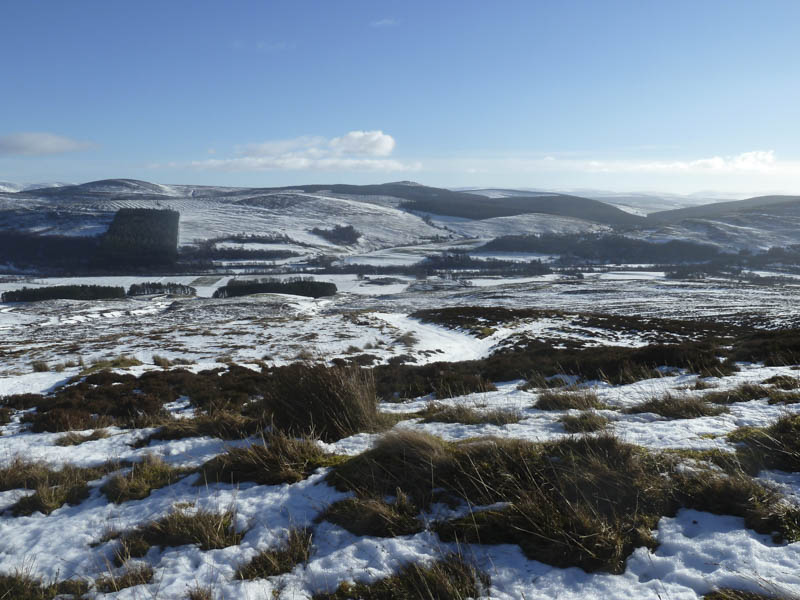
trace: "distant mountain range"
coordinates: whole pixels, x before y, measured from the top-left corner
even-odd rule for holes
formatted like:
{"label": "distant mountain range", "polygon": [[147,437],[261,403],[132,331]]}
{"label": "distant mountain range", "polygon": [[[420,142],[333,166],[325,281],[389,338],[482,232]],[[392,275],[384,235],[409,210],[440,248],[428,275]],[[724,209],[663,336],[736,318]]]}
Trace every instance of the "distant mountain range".
{"label": "distant mountain range", "polygon": [[[455,238],[490,238],[508,234],[617,230],[633,237],[703,241],[731,249],[764,247],[800,243],[800,196],[767,196],[686,206],[698,198],[586,191],[596,197],[552,192],[508,189],[458,190],[436,188],[405,181],[371,185],[318,184],[263,188],[245,188],[159,184],[130,179],[110,179],[75,185],[51,184],[42,187],[21,189],[13,184],[0,183],[0,227],[81,235],[91,234],[109,222],[112,213],[122,207],[144,207],[161,206],[181,211],[181,244],[231,234],[279,231],[302,242],[323,245],[327,243],[308,233],[315,226],[352,225],[364,234],[359,242],[361,250],[417,243],[448,236]],[[653,207],[671,207],[667,210],[649,211]]]}

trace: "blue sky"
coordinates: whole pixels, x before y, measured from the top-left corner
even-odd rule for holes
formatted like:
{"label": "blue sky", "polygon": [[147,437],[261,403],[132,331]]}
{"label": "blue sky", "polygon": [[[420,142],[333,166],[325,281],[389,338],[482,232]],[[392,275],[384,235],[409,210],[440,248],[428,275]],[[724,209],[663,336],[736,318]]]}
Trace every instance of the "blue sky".
{"label": "blue sky", "polygon": [[574,189],[759,192],[800,192],[800,2],[771,0],[744,2],[732,0],[654,1],[394,2],[318,1],[152,2],[7,0],[0,7],[0,179],[21,182],[131,177],[160,182],[255,186],[323,182],[368,183],[409,179],[436,186],[495,186]]}

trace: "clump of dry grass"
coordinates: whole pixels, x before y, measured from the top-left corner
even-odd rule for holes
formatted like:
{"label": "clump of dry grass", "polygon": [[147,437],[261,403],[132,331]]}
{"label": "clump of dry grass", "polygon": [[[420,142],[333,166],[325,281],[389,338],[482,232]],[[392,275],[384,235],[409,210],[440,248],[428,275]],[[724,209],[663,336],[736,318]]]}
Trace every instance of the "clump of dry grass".
{"label": "clump of dry grass", "polygon": [[438,400],[457,397],[475,393],[485,393],[497,390],[496,386],[491,382],[478,375],[471,373],[463,373],[451,370],[442,370],[434,381],[432,392]]}
{"label": "clump of dry grass", "polygon": [[60,582],[48,583],[25,572],[19,570],[11,574],[0,574],[0,598],[4,600],[50,600],[58,596],[64,598],[78,598],[89,592],[89,584],[81,580],[65,580]]}
{"label": "clump of dry grass", "polygon": [[702,401],[718,404],[729,404],[754,400],[768,397],[773,390],[762,386],[749,383],[744,383],[727,390],[719,390],[710,392],[702,396]]}
{"label": "clump of dry grass", "polygon": [[458,554],[452,554],[427,565],[409,564],[400,569],[396,574],[369,584],[343,582],[334,593],[318,593],[313,596],[313,600],[348,600],[352,598],[363,600],[465,600],[469,598],[479,598],[485,595],[490,583],[489,575],[481,571]]}
{"label": "clump of dry grass", "polygon": [[794,404],[800,402],[800,392],[796,391],[770,390],[768,403],[772,405],[777,404]]}
{"label": "clump of dry grass", "polygon": [[577,566],[589,571],[623,572],[627,556],[639,546],[655,547],[651,532],[661,517],[672,515],[682,507],[744,517],[748,526],[762,533],[778,532],[778,537],[790,540],[800,538],[800,511],[783,503],[780,495],[742,473],[731,475],[704,469],[689,471],[679,468],[681,458],[667,453],[656,453],[622,442],[612,435],[574,436],[547,443],[488,438],[449,443],[429,435],[409,431],[388,433],[369,450],[332,469],[327,479],[338,489],[354,491],[359,498],[374,499],[404,493],[417,506],[424,508],[436,500],[479,507],[504,502],[504,508],[477,511],[466,517],[437,524],[434,528],[444,541],[518,544],[528,558],[559,567]]}
{"label": "clump of dry grass", "polygon": [[594,392],[590,390],[574,391],[567,391],[547,390],[540,393],[534,407],[541,410],[567,410],[571,409],[584,410],[603,408],[602,404],[599,400]]}
{"label": "clump of dry grass", "polygon": [[336,464],[346,458],[326,453],[320,448],[313,438],[307,437],[295,439],[279,431],[264,436],[262,443],[243,448],[231,448],[207,462],[201,468],[202,476],[197,483],[237,483],[249,481],[264,485],[273,485],[281,483],[294,483],[306,478],[315,470],[321,467]]}
{"label": "clump of dry grass", "polygon": [[697,391],[712,389],[717,386],[701,378],[695,380],[694,384],[691,385],[689,389]]}
{"label": "clump of dry grass", "polygon": [[423,417],[423,422],[461,423],[469,425],[486,424],[491,424],[499,426],[518,422],[523,418],[519,411],[511,409],[494,409],[486,411],[479,411],[464,404],[448,405],[432,402],[418,414]]}
{"label": "clump of dry grass", "polygon": [[304,528],[294,528],[289,530],[287,538],[279,547],[261,552],[244,565],[240,566],[235,574],[238,579],[246,579],[265,578],[278,575],[292,571],[296,565],[306,563],[309,559],[313,551],[311,530]]}
{"label": "clump of dry grass", "polygon": [[568,382],[561,376],[556,375],[551,377],[545,377],[542,373],[536,372],[527,377],[524,383],[519,386],[519,390],[528,391],[539,389],[548,389],[564,387],[568,385]]}
{"label": "clump of dry grass", "polygon": [[775,375],[761,382],[762,385],[771,385],[783,390],[794,390],[800,388],[800,378],[789,376],[791,375]]}
{"label": "clump of dry grass", "polygon": [[212,588],[208,586],[204,586],[196,585],[188,590],[186,598],[188,600],[213,600],[213,593]]}
{"label": "clump of dry grass", "polygon": [[126,369],[135,366],[139,366],[143,363],[134,357],[123,355],[119,355],[118,357],[105,359],[100,359],[92,361],[89,367],[84,369],[80,374],[82,377],[99,371],[113,369]]}
{"label": "clump of dry grass", "polygon": [[79,504],[89,496],[89,489],[86,481],[77,473],[74,479],[63,481],[56,485],[50,485],[48,481],[37,485],[33,494],[20,498],[10,509],[15,516],[26,516],[38,512],[47,515],[66,504],[73,505]]}
{"label": "clump of dry grass", "polygon": [[669,393],[661,397],[651,399],[636,405],[626,410],[625,413],[654,413],[669,419],[690,419],[708,416],[715,416],[728,411],[724,406],[714,406],[703,399],[689,396],[674,396]]}
{"label": "clump of dry grass", "polygon": [[735,430],[728,435],[728,441],[741,444],[737,452],[743,464],[747,465],[747,470],[753,474],[763,469],[776,469],[791,472],[800,472],[800,415],[787,415],[780,418],[773,424],[763,428],[749,427],[742,427]]}
{"label": "clump of dry grass", "polygon": [[800,402],[800,392],[795,391],[795,386],[799,380],[788,376],[775,376],[761,383],[769,383],[774,387],[768,387],[747,383],[741,384],[729,390],[712,391],[701,398],[705,401],[717,404],[730,404],[738,402],[744,402],[766,398],[770,404],[788,404]]}
{"label": "clump of dry grass", "polygon": [[218,410],[210,414],[203,414],[190,419],[173,419],[166,422],[154,432],[135,443],[134,447],[144,447],[156,440],[173,440],[194,437],[209,436],[227,440],[242,439],[256,433],[260,427],[257,420],[234,412],[223,410]]}
{"label": "clump of dry grass", "polygon": [[396,494],[399,489],[408,495],[417,506],[426,506],[430,503],[435,484],[430,475],[439,471],[443,464],[452,464],[452,456],[446,443],[438,437],[422,432],[406,430],[388,432],[369,450],[348,460],[332,470],[327,479],[341,491],[368,492],[371,497],[382,498]]}
{"label": "clump of dry grass", "polygon": [[0,406],[0,426],[10,423],[12,414],[12,410],[8,407]]}
{"label": "clump of dry grass", "polygon": [[117,474],[101,487],[101,491],[113,502],[118,504],[133,499],[141,499],[149,496],[152,490],[164,487],[172,484],[189,473],[193,472],[193,469],[174,467],[168,464],[160,457],[153,455],[146,455],[142,462],[133,464],[130,471],[126,474]]}
{"label": "clump of dry grass", "polygon": [[423,530],[423,524],[417,517],[419,510],[402,491],[398,491],[397,496],[393,502],[388,502],[383,499],[352,497],[335,503],[330,506],[318,517],[319,521],[326,520],[338,525],[359,536],[390,537],[415,534]]}
{"label": "clump of dry grass", "polygon": [[55,469],[43,462],[26,460],[20,457],[15,457],[7,466],[0,468],[0,492],[15,489],[37,489],[43,486],[70,486],[78,482],[87,482],[97,479],[110,472],[119,468],[117,463],[108,463],[95,467],[76,467],[69,465],[64,465],[59,469]]}
{"label": "clump of dry grass", "polygon": [[69,432],[58,438],[55,442],[56,445],[61,446],[66,446],[79,445],[83,443],[107,438],[109,435],[105,429],[97,429],[88,434],[80,434],[76,432]]}
{"label": "clump of dry grass", "polygon": [[259,418],[264,425],[270,425],[291,435],[315,435],[328,443],[357,433],[383,430],[395,422],[392,418],[378,412],[374,381],[369,373],[357,367],[327,367],[320,364],[297,363],[271,370],[263,388],[262,399],[247,406],[246,414]]}
{"label": "clump of dry grass", "polygon": [[798,600],[798,596],[792,595],[765,593],[761,593],[737,590],[730,588],[721,588],[704,595],[702,600]]}
{"label": "clump of dry grass", "polygon": [[239,544],[244,534],[236,531],[233,525],[234,514],[230,511],[218,513],[202,510],[192,511],[177,510],[160,519],[126,533],[119,538],[119,545],[115,552],[116,563],[120,565],[132,558],[139,558],[145,555],[152,546],[171,547],[186,545],[196,545],[202,550],[217,549]]}
{"label": "clump of dry grass", "polygon": [[568,433],[588,433],[600,431],[606,428],[609,422],[607,418],[593,411],[583,411],[577,415],[564,415],[559,421]]}
{"label": "clump of dry grass", "polygon": [[95,580],[95,586],[98,591],[104,593],[113,593],[128,588],[149,583],[153,580],[154,570],[150,565],[138,565],[126,567],[121,573],[113,573]]}
{"label": "clump of dry grass", "polygon": [[159,355],[153,353],[152,358],[153,364],[162,368],[163,369],[168,369],[173,363],[169,358]]}

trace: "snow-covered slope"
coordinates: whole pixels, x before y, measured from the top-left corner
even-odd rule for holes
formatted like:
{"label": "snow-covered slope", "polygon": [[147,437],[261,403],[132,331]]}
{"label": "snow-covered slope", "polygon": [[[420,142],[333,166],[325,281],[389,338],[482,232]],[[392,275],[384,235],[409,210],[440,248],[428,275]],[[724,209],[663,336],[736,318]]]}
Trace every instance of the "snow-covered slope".
{"label": "snow-covered slope", "polygon": [[[238,234],[282,234],[317,249],[313,253],[359,254],[385,248],[426,244],[436,241],[454,243],[466,238],[485,240],[507,235],[611,231],[610,222],[624,227],[625,234],[645,239],[684,239],[714,244],[727,250],[752,249],[800,243],[800,202],[779,198],[770,205],[768,198],[712,204],[656,214],[638,220],[598,201],[583,197],[557,195],[547,192],[495,188],[458,192],[407,184],[364,186],[312,185],[293,188],[236,188],[184,185],[166,185],[128,179],[111,179],[77,185],[19,190],[17,185],[0,183],[0,229],[16,229],[67,235],[95,235],[103,232],[118,209],[131,207],[168,208],[181,212],[180,245]],[[550,197],[564,206],[549,206],[542,212],[479,219],[430,214],[408,209],[414,202],[430,200],[443,210],[460,202],[484,203],[513,202],[547,203]],[[635,214],[651,213],[654,208],[688,206],[703,200],[699,197],[597,192],[593,196]],[[315,228],[328,229],[337,225],[351,225],[362,234],[357,244],[339,247],[310,232]],[[604,211],[635,219],[629,223],[602,217]],[[585,203],[570,207],[565,204],[569,199]]]}

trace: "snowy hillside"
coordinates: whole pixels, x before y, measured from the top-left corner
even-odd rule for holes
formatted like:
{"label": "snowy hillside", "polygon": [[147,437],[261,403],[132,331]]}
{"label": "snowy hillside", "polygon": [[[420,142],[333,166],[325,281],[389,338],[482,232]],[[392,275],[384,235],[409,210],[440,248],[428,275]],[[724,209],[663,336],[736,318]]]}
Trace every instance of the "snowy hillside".
{"label": "snowy hillside", "polygon": [[[615,229],[628,236],[658,241],[681,239],[716,245],[726,251],[762,249],[777,245],[800,244],[800,204],[787,197],[761,198],[696,206],[704,198],[689,196],[657,196],[586,191],[603,202],[584,197],[525,190],[485,189],[457,192],[402,182],[369,186],[315,185],[286,188],[235,188],[183,185],[166,185],[118,178],[71,186],[53,186],[14,193],[0,190],[0,228],[74,236],[103,234],[117,210],[124,208],[169,208],[180,212],[180,244],[185,246],[205,240],[242,234],[284,235],[306,248],[301,254],[359,254],[392,248],[440,243],[445,247],[468,239],[485,240],[504,236],[547,233],[564,234],[609,232]],[[355,244],[337,245],[310,232],[315,228],[324,229],[350,225],[361,235]],[[654,208],[678,208],[682,209],[654,212]]]}

